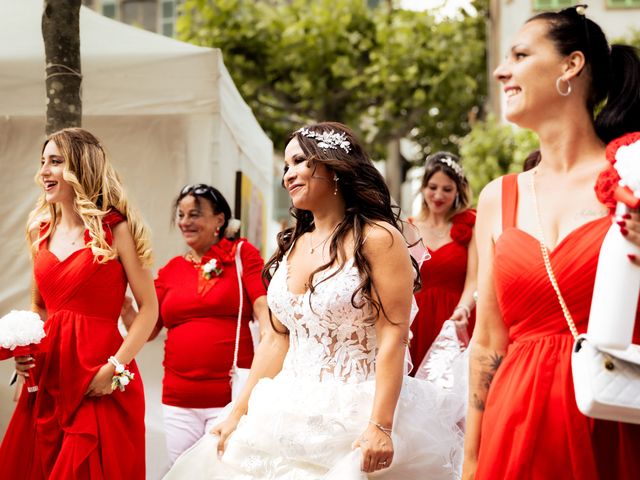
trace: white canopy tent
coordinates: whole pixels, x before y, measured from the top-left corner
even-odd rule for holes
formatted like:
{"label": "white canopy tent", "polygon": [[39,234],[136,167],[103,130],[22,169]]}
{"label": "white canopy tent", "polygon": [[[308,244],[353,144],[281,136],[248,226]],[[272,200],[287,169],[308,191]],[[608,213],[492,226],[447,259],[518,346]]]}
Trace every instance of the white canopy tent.
{"label": "white canopy tent", "polygon": [[[271,206],[273,177],[272,172],[272,145],[234,85],[225,67],[220,50],[197,47],[113,21],[82,6],[81,26],[83,126],[95,133],[104,143],[132,198],[153,230],[156,256],[159,265],[175,254],[177,237],[169,225],[170,204],[181,185],[192,182],[212,183],[220,189],[233,207],[234,201],[236,171],[242,171],[261,194],[264,206]],[[44,75],[44,48],[40,31],[42,8],[41,0],[0,0],[0,158],[6,187],[0,190],[0,234],[4,240],[4,253],[0,259],[0,310],[24,300],[29,276],[23,238],[24,222],[39,193],[32,179],[38,167],[38,159],[44,135],[45,96]]]}
{"label": "white canopy tent", "polygon": [[[263,245],[272,203],[272,145],[234,85],[218,50],[194,46],[116,22],[82,7],[80,24],[82,73],[83,125],[101,139],[122,178],[131,199],[151,228],[157,268],[183,249],[181,238],[170,224],[171,204],[183,184],[199,182],[213,184],[221,190],[233,208],[237,171],[243,172],[244,197],[253,199],[253,208],[250,212],[254,241]],[[44,138],[45,112],[44,49],[41,31],[42,0],[0,0],[0,161],[3,183],[0,193],[0,237],[4,241],[0,258],[0,316],[13,308],[28,308],[31,271],[25,240],[25,222],[40,192],[33,180],[39,166],[40,149]],[[0,364],[0,436],[7,424],[6,411],[11,408],[4,380],[10,362]]]}

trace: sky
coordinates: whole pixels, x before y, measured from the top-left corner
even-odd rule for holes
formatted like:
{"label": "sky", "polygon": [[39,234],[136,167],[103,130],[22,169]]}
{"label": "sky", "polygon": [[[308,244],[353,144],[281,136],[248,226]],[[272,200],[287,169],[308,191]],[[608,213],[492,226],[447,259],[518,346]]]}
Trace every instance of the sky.
{"label": "sky", "polygon": [[442,7],[442,14],[446,16],[455,12],[458,7],[469,5],[469,0],[402,0],[401,3],[404,8],[414,10],[424,10],[430,8],[435,8]]}

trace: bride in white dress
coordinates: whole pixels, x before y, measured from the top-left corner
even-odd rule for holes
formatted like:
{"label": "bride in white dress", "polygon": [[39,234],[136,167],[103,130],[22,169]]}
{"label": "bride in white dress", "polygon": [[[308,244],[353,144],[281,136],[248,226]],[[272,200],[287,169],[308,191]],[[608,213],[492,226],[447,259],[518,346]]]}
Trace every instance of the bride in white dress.
{"label": "bride in white dress", "polygon": [[278,250],[265,267],[273,330],[266,333],[257,349],[247,384],[226,419],[177,460],[165,479],[284,480],[360,480],[370,478],[401,480],[458,479],[462,449],[462,435],[457,425],[464,409],[462,397],[405,375],[405,361],[414,288],[420,286],[416,263],[411,258],[385,183],[350,130],[339,123],[320,123],[295,132],[285,150],[283,185],[291,196],[296,224],[278,235]]}

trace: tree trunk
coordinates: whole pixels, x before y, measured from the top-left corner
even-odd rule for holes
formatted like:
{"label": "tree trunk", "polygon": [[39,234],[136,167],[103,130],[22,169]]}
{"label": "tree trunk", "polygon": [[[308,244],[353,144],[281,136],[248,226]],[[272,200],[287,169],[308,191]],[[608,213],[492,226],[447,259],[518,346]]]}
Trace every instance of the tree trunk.
{"label": "tree trunk", "polygon": [[42,32],[45,49],[47,109],[46,116],[46,133],[49,134],[63,128],[81,126],[82,114],[82,106],[80,94],[82,80],[81,69],[79,23],[81,0],[45,0],[42,21]]}
{"label": "tree trunk", "polygon": [[401,205],[402,164],[402,158],[400,150],[400,139],[394,138],[387,143],[387,157],[385,169],[386,175],[386,180],[392,197],[397,205]]}

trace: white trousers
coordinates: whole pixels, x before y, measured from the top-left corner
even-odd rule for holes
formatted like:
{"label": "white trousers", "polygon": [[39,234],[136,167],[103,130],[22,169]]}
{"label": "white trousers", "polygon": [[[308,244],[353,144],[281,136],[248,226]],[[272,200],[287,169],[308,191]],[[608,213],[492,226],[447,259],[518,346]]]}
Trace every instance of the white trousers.
{"label": "white trousers", "polygon": [[171,466],[181,454],[190,447],[206,433],[208,433],[218,421],[218,417],[223,408],[186,408],[167,405],[162,405],[167,448],[169,460]]}

